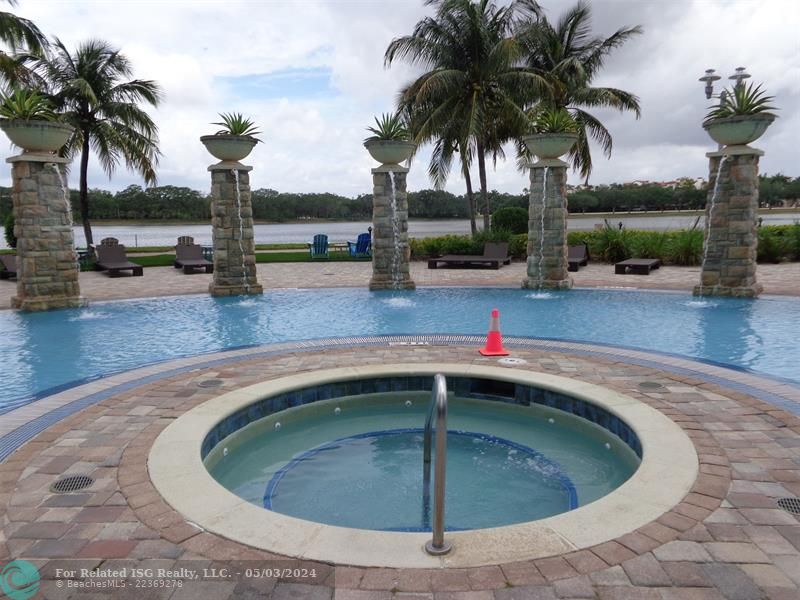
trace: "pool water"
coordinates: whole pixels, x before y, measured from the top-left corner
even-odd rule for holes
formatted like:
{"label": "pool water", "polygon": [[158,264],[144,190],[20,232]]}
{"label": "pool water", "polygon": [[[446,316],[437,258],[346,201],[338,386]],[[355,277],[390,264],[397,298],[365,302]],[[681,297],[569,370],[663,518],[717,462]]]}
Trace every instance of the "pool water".
{"label": "pool water", "polygon": [[[218,482],[247,501],[290,516],[338,526],[393,531],[430,531],[430,504],[424,503],[422,482],[423,432],[428,395],[408,392],[323,401],[273,414],[224,439],[206,456],[205,465]],[[487,528],[534,520],[575,509],[608,493],[628,479],[639,465],[638,457],[623,441],[600,427],[568,413],[541,406],[526,406],[451,397],[449,404],[446,492],[446,525],[449,530]]]}
{"label": "pool water", "polygon": [[236,298],[176,297],[92,304],[89,308],[36,313],[0,311],[0,363],[3,367],[3,384],[0,390],[0,413],[26,403],[55,387],[159,361],[249,345],[338,336],[394,334],[486,334],[491,308],[500,308],[503,334],[615,344],[685,355],[800,381],[800,362],[795,358],[800,337],[800,302],[795,298],[725,299],[698,300],[687,294],[596,290],[539,293],[526,290],[487,288],[431,288],[405,292],[371,292],[360,288],[268,291],[263,297]]}

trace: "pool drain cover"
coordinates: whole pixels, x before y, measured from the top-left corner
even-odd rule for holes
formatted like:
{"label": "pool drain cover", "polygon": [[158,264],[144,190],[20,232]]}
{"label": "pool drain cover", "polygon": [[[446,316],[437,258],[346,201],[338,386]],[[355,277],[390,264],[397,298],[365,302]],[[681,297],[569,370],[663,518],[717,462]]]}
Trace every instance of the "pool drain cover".
{"label": "pool drain cover", "polygon": [[509,365],[516,365],[525,364],[528,362],[525,360],[520,358],[510,357],[502,358],[498,360],[498,364]]}
{"label": "pool drain cover", "polygon": [[94,483],[94,479],[87,475],[71,475],[59,479],[51,485],[50,490],[56,493],[68,493],[87,488]]}
{"label": "pool drain cover", "polygon": [[649,390],[654,390],[663,389],[663,385],[657,382],[645,381],[638,384],[638,388]]}
{"label": "pool drain cover", "polygon": [[778,506],[788,512],[792,513],[796,515],[800,515],[800,498],[794,497],[785,497],[777,500]]}
{"label": "pool drain cover", "polygon": [[223,381],[219,379],[211,379],[207,380],[204,380],[197,383],[197,386],[203,388],[207,388],[220,387],[223,383]]}

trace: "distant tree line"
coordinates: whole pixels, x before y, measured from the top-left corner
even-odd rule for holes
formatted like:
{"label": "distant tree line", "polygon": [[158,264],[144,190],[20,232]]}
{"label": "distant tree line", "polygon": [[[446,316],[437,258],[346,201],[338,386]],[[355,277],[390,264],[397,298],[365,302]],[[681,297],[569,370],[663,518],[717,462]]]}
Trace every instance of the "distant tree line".
{"label": "distant tree line", "polygon": [[[136,184],[115,193],[97,189],[89,190],[91,220],[120,220],[201,221],[210,219],[210,196],[187,187],[163,186],[143,188]],[[707,189],[696,189],[688,180],[673,189],[653,185],[635,186],[614,184],[570,193],[568,199],[570,211],[576,213],[646,210],[701,209],[705,206]],[[346,221],[370,220],[372,216],[372,195],[364,194],[351,198],[329,193],[287,193],[269,189],[256,189],[252,193],[254,219],[261,221],[281,222],[311,219],[322,219]],[[439,190],[426,189],[408,193],[409,214],[413,218],[450,219],[468,219],[466,197]],[[800,177],[792,178],[779,174],[760,177],[760,199],[761,203],[774,204],[781,200],[794,200],[800,198]],[[528,193],[513,194],[491,191],[491,205],[496,209],[513,206],[528,208]],[[11,188],[0,187],[0,220],[11,213]],[[77,190],[71,192],[75,221],[79,220]]]}

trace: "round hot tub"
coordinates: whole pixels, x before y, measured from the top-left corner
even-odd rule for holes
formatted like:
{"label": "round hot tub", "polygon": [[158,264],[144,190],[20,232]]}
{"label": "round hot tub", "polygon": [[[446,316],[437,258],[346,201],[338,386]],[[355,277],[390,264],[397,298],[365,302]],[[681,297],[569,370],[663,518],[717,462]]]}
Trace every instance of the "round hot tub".
{"label": "round hot tub", "polygon": [[[283,398],[264,398],[264,411],[305,402],[258,419],[231,434],[221,437],[232,424],[223,422],[209,434],[209,444],[222,437],[204,457],[206,468],[221,485],[249,502],[286,515],[337,526],[389,531],[429,531],[431,526],[430,503],[423,490],[423,432],[429,395],[421,390],[432,388],[432,377],[398,376],[321,385],[290,392]],[[639,440],[625,424],[600,408],[566,396],[523,385],[476,378],[450,377],[449,386],[459,388],[464,395],[449,398],[445,530],[454,531],[495,527],[536,520],[572,510],[604,496],[627,480],[639,466]],[[251,405],[247,411],[257,417],[260,407]],[[406,391],[375,392],[380,388]],[[572,409],[572,413],[543,403]],[[338,391],[347,396],[329,398]],[[234,423],[241,415],[227,417]],[[625,431],[622,437],[612,431]]]}
{"label": "round hot tub", "polygon": [[[549,556],[611,540],[655,519],[683,499],[697,475],[697,457],[691,442],[674,422],[641,402],[600,387],[555,376],[496,367],[451,364],[434,366],[408,365],[371,366],[306,373],[261,383],[223,395],[186,413],[163,431],[154,445],[148,463],[153,483],[172,506],[203,528],[237,541],[284,555],[366,566],[422,567],[435,565],[473,566]],[[422,486],[423,429],[434,372],[445,372],[449,388],[448,447],[445,525],[455,550],[445,557],[427,556],[421,548],[430,535],[431,509]]]}

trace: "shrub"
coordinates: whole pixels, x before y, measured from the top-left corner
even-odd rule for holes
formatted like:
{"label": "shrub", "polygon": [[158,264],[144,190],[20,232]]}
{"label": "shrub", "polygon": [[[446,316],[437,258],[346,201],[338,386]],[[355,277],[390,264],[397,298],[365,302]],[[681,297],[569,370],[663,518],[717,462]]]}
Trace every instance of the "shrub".
{"label": "shrub", "polygon": [[505,230],[515,235],[528,233],[528,210],[520,207],[508,206],[499,209],[493,213],[491,221],[493,230]]}
{"label": "shrub", "polygon": [[444,236],[419,239],[412,239],[410,243],[412,257],[417,258],[439,256],[447,254],[464,254],[468,255],[472,254],[479,255],[483,253],[483,242],[477,243],[468,235],[448,235]]}
{"label": "shrub", "polygon": [[7,244],[10,248],[17,248],[17,239],[14,233],[15,223],[15,219],[13,213],[9,213],[6,217],[4,223],[4,232],[5,240]]}
{"label": "shrub", "polygon": [[512,235],[509,230],[502,228],[494,228],[487,232],[480,231],[472,237],[473,242],[479,247],[480,253],[482,253],[483,245],[487,242],[508,242]]}
{"label": "shrub", "polygon": [[793,260],[800,260],[800,222],[795,222],[788,230],[788,239],[787,248],[789,253],[789,257]]}
{"label": "shrub", "polygon": [[666,250],[669,242],[669,234],[666,232],[652,231],[629,231],[630,241],[629,243],[632,257],[637,258],[654,258],[663,259],[667,254]]}
{"label": "shrub", "polygon": [[594,234],[594,231],[571,231],[573,232],[568,232],[567,237],[568,245],[573,246],[578,246],[584,244],[591,247]]}
{"label": "shrub", "polygon": [[601,230],[597,231],[591,239],[589,247],[590,251],[590,255],[609,263],[616,263],[631,258],[630,233],[624,229],[619,229],[610,226],[606,226]]}
{"label": "shrub", "polygon": [[[620,230],[614,227],[607,227],[601,230],[568,232],[567,243],[571,246],[586,244],[592,257],[607,262],[616,262],[630,258],[657,258],[666,263],[689,266],[702,264],[704,231],[695,228],[686,230],[665,232],[636,230]],[[486,241],[505,241],[509,243],[509,256],[523,260],[527,255],[527,233],[512,235],[506,230],[493,230],[487,233],[480,233],[474,237],[453,235],[431,238],[410,240],[412,257],[418,258],[448,254],[481,254]],[[767,226],[759,228],[758,260],[762,262],[778,262],[783,259],[800,260],[800,222],[793,225]]]}
{"label": "shrub", "polygon": [[669,261],[679,265],[688,265],[686,266],[698,265],[702,262],[704,231],[696,229],[690,229],[676,232],[671,235],[671,239],[667,249],[667,256]]}
{"label": "shrub", "polygon": [[785,248],[783,242],[783,236],[769,227],[763,227],[758,230],[757,262],[779,263],[784,255],[788,254],[788,248]]}
{"label": "shrub", "polygon": [[509,255],[514,258],[525,259],[527,255],[527,233],[523,234],[515,235],[509,239]]}
{"label": "shrub", "polygon": [[413,259],[420,259],[448,254],[479,255],[483,254],[484,244],[488,242],[509,242],[509,256],[525,258],[527,234],[513,236],[506,230],[492,230],[488,232],[480,232],[473,237],[466,235],[450,235],[418,239],[413,237],[410,241],[411,254]]}

